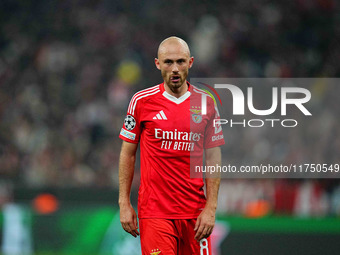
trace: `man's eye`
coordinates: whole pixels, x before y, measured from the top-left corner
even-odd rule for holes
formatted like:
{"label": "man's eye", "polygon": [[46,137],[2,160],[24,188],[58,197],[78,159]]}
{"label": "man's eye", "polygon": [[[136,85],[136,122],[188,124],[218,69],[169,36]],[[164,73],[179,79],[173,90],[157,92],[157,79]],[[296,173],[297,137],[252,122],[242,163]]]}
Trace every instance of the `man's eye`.
{"label": "man's eye", "polygon": [[168,64],[173,63],[169,60],[165,60],[165,63]]}

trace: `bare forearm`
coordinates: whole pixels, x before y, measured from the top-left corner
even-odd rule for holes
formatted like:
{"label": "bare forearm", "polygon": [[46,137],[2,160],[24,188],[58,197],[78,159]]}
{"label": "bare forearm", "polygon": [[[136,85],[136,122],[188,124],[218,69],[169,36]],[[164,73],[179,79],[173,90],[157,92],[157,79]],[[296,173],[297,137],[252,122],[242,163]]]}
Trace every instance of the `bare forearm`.
{"label": "bare forearm", "polygon": [[206,207],[216,210],[217,206],[218,194],[220,183],[220,178],[209,178],[207,179],[206,180],[206,195],[207,199],[206,203]]}
{"label": "bare forearm", "polygon": [[[207,198],[206,207],[211,209],[216,210],[217,207],[218,193],[220,185],[220,173],[208,173],[206,176],[206,196]],[[209,166],[213,166],[220,165],[221,163],[221,153],[220,148],[215,148],[208,150],[206,153],[206,165]]]}
{"label": "bare forearm", "polygon": [[130,203],[130,195],[132,182],[134,174],[135,157],[135,153],[132,152],[126,149],[126,147],[122,146],[122,149],[120,154],[119,167],[119,203],[120,205],[124,203]]}

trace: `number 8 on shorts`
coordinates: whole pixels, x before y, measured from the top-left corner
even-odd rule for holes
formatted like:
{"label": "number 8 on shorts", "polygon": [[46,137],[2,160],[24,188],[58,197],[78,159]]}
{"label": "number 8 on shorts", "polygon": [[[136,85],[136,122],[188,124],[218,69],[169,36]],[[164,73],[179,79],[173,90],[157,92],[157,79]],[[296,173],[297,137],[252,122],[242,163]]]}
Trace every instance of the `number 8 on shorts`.
{"label": "number 8 on shorts", "polygon": [[201,240],[200,243],[200,255],[209,255],[208,240],[205,238]]}

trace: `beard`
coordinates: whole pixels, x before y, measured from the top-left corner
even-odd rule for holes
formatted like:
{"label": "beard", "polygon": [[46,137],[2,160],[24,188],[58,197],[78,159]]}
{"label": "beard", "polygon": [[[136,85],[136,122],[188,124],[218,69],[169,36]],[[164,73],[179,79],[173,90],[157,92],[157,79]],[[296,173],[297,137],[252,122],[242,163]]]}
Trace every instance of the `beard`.
{"label": "beard", "polygon": [[173,74],[168,74],[167,72],[163,70],[161,73],[164,80],[170,89],[173,91],[179,88],[185,83],[188,73],[188,71],[185,71],[185,72],[181,74],[177,74],[179,77],[179,81],[175,82],[174,83],[171,79],[171,75]]}

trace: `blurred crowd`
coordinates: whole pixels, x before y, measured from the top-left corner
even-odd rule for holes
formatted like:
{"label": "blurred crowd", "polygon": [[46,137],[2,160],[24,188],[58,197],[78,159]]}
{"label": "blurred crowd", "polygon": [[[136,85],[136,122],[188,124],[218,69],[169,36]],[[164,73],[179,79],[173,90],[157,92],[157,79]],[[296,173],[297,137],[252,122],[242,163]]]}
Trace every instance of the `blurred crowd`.
{"label": "blurred crowd", "polygon": [[[187,0],[162,1],[152,0],[143,1],[79,0],[20,1],[2,0],[0,6],[0,180],[27,187],[117,187],[118,179],[117,167],[121,142],[118,138],[130,97],[138,90],[162,82],[161,75],[154,65],[158,45],[166,37],[176,35],[188,41],[195,59],[194,67],[190,70],[190,77],[336,77],[340,75],[340,26],[339,5],[336,0],[254,1],[249,0],[231,1],[203,0],[199,1]],[[327,133],[321,140],[323,148],[328,148],[335,156],[340,154],[339,104],[331,104],[323,120],[315,120],[314,133],[325,124]],[[292,139],[287,146],[297,148],[281,160],[288,163],[291,157],[303,155],[308,144],[298,144]],[[238,141],[230,138],[228,148],[237,148],[238,155],[246,155],[249,147],[246,140],[238,147]],[[327,93],[322,98],[320,104],[332,98],[339,102],[340,93]],[[329,181],[325,188],[330,195],[339,186],[337,181]],[[253,133],[251,139],[262,139]],[[139,178],[135,178],[137,187]],[[258,141],[259,146],[265,144]]]}

